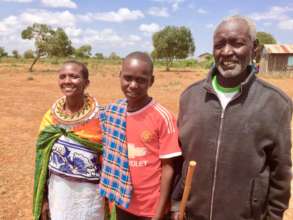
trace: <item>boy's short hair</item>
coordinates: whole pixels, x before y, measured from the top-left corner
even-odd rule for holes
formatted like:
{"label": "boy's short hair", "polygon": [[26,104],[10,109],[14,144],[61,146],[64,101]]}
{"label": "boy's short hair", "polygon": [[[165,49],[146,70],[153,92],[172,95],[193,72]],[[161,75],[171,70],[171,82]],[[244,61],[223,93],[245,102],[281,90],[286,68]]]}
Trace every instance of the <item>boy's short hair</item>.
{"label": "boy's short hair", "polygon": [[149,54],[145,53],[146,52],[135,51],[130,53],[123,59],[123,63],[127,60],[131,58],[136,58],[145,62],[149,65],[151,73],[153,74],[153,62]]}

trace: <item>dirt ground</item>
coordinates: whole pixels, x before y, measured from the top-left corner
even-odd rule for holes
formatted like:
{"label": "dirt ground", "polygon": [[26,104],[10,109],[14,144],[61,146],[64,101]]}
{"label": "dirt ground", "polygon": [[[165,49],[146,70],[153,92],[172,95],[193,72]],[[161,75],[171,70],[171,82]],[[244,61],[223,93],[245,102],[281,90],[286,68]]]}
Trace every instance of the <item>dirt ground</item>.
{"label": "dirt ground", "polygon": [[[61,94],[57,86],[57,82],[56,71],[59,66],[49,65],[36,65],[36,70],[33,74],[29,74],[26,70],[28,65],[23,64],[15,65],[11,65],[0,64],[0,114],[1,118],[0,131],[0,220],[32,219],[31,213],[34,165],[35,143],[38,131],[38,127],[44,113]],[[189,85],[205,76],[204,72],[200,71],[193,71],[184,70],[171,72],[156,71],[156,81],[151,91],[151,95],[153,96],[166,107],[177,114],[178,108],[178,101],[180,93]],[[90,94],[94,95],[101,104],[105,104],[113,100],[122,96],[119,85],[118,76],[119,66],[103,66],[90,66],[90,77],[91,83],[88,90]],[[280,78],[265,76],[261,76],[266,80],[281,88],[292,98],[293,96],[293,78]],[[293,220],[293,198],[291,197],[290,209],[285,214],[284,220]]]}

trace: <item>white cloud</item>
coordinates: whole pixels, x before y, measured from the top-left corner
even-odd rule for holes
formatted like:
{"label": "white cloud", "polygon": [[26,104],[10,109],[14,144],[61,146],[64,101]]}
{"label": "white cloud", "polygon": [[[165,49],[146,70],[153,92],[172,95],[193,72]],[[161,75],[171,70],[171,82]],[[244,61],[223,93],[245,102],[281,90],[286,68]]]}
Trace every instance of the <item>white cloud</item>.
{"label": "white cloud", "polygon": [[290,20],[284,20],[280,22],[279,23],[278,25],[280,29],[287,30],[293,30],[293,19],[288,19]]}
{"label": "white cloud", "polygon": [[139,10],[132,10],[132,11],[127,8],[119,8],[117,12],[113,11],[107,12],[100,12],[93,14],[88,14],[89,18],[91,18],[95,20],[98,20],[110,22],[121,22],[129,20],[136,20],[144,17],[144,14]]}
{"label": "white cloud", "polygon": [[172,4],[172,9],[175,11],[179,9],[179,5],[185,1],[183,0],[170,0],[171,6]]}
{"label": "white cloud", "polygon": [[33,41],[27,40],[23,40],[21,37],[21,33],[26,27],[31,25],[34,23],[45,23],[53,27],[60,27],[64,28],[69,27],[74,27],[76,20],[74,15],[67,11],[59,12],[51,12],[44,10],[29,10],[17,15],[12,15],[7,17],[0,20],[0,45],[5,45],[5,50],[10,51],[15,49],[22,52],[30,48],[34,48],[33,45]]}
{"label": "white cloud", "polygon": [[83,32],[82,29],[74,27],[65,27],[64,30],[66,32],[70,39],[73,38],[77,38],[81,36]]}
{"label": "white cloud", "polygon": [[93,51],[101,51],[101,48],[106,49],[112,48],[115,49],[120,48],[124,48],[128,46],[135,46],[133,45],[139,46],[142,38],[136,35],[122,36],[117,33],[113,30],[109,28],[108,28],[101,30],[92,29],[88,28],[83,30],[79,28],[65,28],[65,31],[69,37],[72,41],[75,47],[79,47],[84,44],[89,44],[93,47]]}
{"label": "white cloud", "polygon": [[161,3],[165,3],[171,6],[171,7],[173,11],[177,11],[179,8],[180,4],[181,4],[186,0],[152,0],[152,1]]}
{"label": "white cloud", "polygon": [[[293,7],[287,6],[282,7],[280,6],[272,6],[269,11],[266,12],[256,13],[251,14],[250,17],[254,19],[256,21],[262,21],[262,23],[264,26],[268,26],[272,25],[272,22],[275,21],[277,22],[277,26],[279,29],[286,30],[293,30],[293,19],[290,13],[291,12],[293,12]],[[264,22],[264,21],[268,21],[269,22]]]}
{"label": "white cloud", "polygon": [[201,8],[198,8],[197,11],[197,13],[202,14],[207,14],[207,11]]}
{"label": "white cloud", "polygon": [[33,1],[34,0],[0,0],[4,2],[8,2],[21,3],[29,3]]}
{"label": "white cloud", "polygon": [[143,32],[149,33],[153,33],[158,31],[162,28],[158,25],[159,24],[153,23],[149,24],[142,24],[139,26],[139,30]]}
{"label": "white cloud", "polygon": [[55,8],[77,8],[77,7],[76,3],[70,0],[57,0],[59,1],[53,0],[41,0],[42,4],[48,7]]}
{"label": "white cloud", "polygon": [[216,26],[213,24],[207,24],[204,26],[208,29],[212,29]]}
{"label": "white cloud", "polygon": [[283,7],[277,6],[273,6],[268,12],[254,13],[249,16],[253,18],[253,19],[257,21],[266,20],[284,20],[288,19],[288,16],[285,14],[288,12],[289,12],[293,11],[293,8],[288,6]]}
{"label": "white cloud", "polygon": [[266,22],[262,23],[263,25],[264,26],[268,27],[272,25],[272,23],[270,22]]}
{"label": "white cloud", "polygon": [[12,34],[10,33],[13,33],[15,28],[17,28],[18,24],[18,20],[16,16],[10,16],[6,18],[1,21],[0,22],[0,35],[6,35],[8,36]]}
{"label": "white cloud", "polygon": [[130,41],[137,42],[141,41],[141,37],[136,35],[130,35],[129,37]]}
{"label": "white cloud", "polygon": [[155,16],[162,17],[167,17],[169,16],[168,9],[165,7],[152,7],[148,10],[148,14]]}
{"label": "white cloud", "polygon": [[76,32],[72,32],[75,33],[79,33],[75,36],[71,34],[73,33],[69,32],[66,32],[72,40],[72,42],[78,45],[81,45],[87,43],[87,44],[96,45],[105,45],[105,44],[109,46],[112,45],[120,45],[123,40],[116,32],[111,29],[104,29],[100,31],[99,30],[91,29],[87,29],[83,30],[77,29]]}
{"label": "white cloud", "polygon": [[19,17],[20,22],[27,25],[30,25],[34,23],[44,23],[48,25],[62,27],[74,26],[76,22],[76,19],[74,15],[68,11],[56,12],[52,12],[44,10],[29,10],[29,11],[22,13]]}
{"label": "white cloud", "polygon": [[240,14],[239,9],[235,8],[230,10],[229,11],[229,15],[236,15]]}

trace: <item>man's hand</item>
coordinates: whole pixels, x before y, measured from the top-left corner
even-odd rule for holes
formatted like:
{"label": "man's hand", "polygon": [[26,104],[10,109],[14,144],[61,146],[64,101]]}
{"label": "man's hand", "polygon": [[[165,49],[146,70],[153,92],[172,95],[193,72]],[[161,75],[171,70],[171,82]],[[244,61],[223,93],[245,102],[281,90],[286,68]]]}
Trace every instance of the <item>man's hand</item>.
{"label": "man's hand", "polygon": [[171,217],[170,215],[171,219],[172,220],[179,220],[179,212],[171,212]]}
{"label": "man's hand", "polygon": [[[174,211],[176,212],[171,212],[170,219],[173,220],[179,220],[179,211]],[[187,219],[185,217],[185,214],[183,219]]]}

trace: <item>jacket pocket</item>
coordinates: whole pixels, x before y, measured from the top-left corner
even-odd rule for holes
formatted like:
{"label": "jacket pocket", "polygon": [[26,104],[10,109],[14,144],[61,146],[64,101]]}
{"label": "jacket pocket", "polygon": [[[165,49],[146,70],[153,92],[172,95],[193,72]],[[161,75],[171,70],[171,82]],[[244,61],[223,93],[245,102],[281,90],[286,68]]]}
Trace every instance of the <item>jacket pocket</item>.
{"label": "jacket pocket", "polygon": [[260,220],[264,219],[267,205],[268,192],[269,186],[269,173],[267,169],[266,169],[257,177],[252,181],[252,190],[250,203],[251,205],[251,213],[254,219],[259,220]]}

